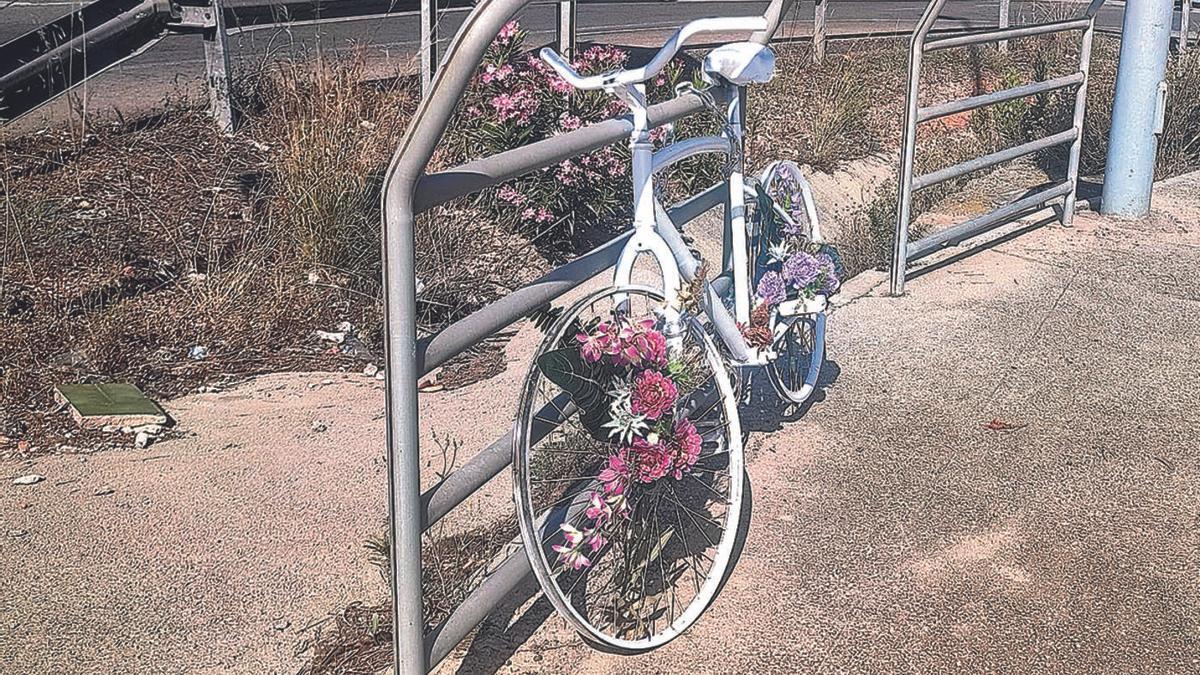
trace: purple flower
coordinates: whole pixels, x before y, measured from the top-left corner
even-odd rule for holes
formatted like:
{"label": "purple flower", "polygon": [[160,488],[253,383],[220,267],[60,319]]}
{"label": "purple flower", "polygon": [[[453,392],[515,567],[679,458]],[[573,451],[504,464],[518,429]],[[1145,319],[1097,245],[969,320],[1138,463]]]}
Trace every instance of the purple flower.
{"label": "purple flower", "polygon": [[790,285],[799,290],[805,290],[818,280],[821,270],[820,262],[810,254],[802,251],[792,254],[784,263],[782,269],[782,276]]}
{"label": "purple flower", "polygon": [[836,271],[836,266],[831,256],[825,253],[822,253],[816,256],[819,262],[822,276],[822,281],[821,292],[831,296],[835,292],[840,284],[840,280]]}
{"label": "purple flower", "polygon": [[759,300],[770,305],[774,305],[784,301],[786,298],[786,284],[783,277],[780,273],[773,271],[768,271],[759,280],[756,290],[756,294]]}

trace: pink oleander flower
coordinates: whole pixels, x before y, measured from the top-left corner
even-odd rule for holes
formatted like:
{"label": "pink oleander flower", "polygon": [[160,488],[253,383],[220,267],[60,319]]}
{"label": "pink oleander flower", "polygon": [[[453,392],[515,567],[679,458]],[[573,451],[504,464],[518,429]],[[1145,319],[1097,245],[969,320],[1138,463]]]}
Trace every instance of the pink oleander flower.
{"label": "pink oleander flower", "polygon": [[489,84],[493,82],[501,82],[510,76],[514,73],[514,69],[512,65],[508,64],[497,66],[493,64],[488,64],[484,69],[480,77],[481,81],[485,84]]}
{"label": "pink oleander flower", "polygon": [[581,128],[582,124],[582,119],[578,116],[564,112],[559,118],[559,126],[565,131],[571,131]]}
{"label": "pink oleander flower", "polygon": [[672,379],[654,370],[644,370],[636,377],[633,388],[631,410],[636,414],[642,415],[651,420],[656,420],[670,412],[678,396],[678,390]]}
{"label": "pink oleander flower", "polygon": [[500,199],[515,206],[521,206],[525,204],[527,200],[527,196],[511,186],[505,185],[498,189],[497,195]]}
{"label": "pink oleander flower", "polygon": [[[626,453],[623,448],[621,452],[609,456],[607,466],[598,473],[598,479],[601,483],[605,493],[610,500],[614,497],[622,497],[629,483],[630,469],[625,460]],[[608,504],[613,507],[612,500]],[[618,509],[613,508],[614,513]]]}
{"label": "pink oleander flower", "polygon": [[531,88],[521,88],[508,93],[499,94],[493,97],[490,102],[500,122],[514,121],[521,126],[527,125],[541,106]]}
{"label": "pink oleander flower", "polygon": [[596,527],[601,527],[611,520],[612,516],[612,509],[600,492],[593,491],[590,496],[589,501],[589,505],[584,514],[593,522]]}
{"label": "pink oleander flower", "polygon": [[626,456],[626,461],[631,469],[631,477],[635,480],[642,483],[649,483],[664,477],[672,467],[672,454],[665,444],[658,440],[652,442],[642,438],[636,438],[631,447],[622,449]]}
{"label": "pink oleander flower", "polygon": [[694,424],[686,419],[681,419],[675,423],[673,431],[672,445],[673,455],[673,477],[677,480],[681,479],[684,471],[691,468],[698,461],[702,446],[702,439]]}
{"label": "pink oleander flower", "polygon": [[513,20],[506,23],[497,34],[496,41],[504,43],[509,42],[519,34],[520,30],[519,21]]}

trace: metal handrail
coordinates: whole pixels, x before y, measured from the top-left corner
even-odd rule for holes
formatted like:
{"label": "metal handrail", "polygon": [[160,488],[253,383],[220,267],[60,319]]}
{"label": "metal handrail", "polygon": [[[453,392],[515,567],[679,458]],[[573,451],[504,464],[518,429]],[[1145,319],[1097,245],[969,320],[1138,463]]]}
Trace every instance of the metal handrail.
{"label": "metal handrail", "polygon": [[[1064,199],[1061,220],[1064,226],[1070,226],[1074,216],[1088,79],[1096,16],[1106,0],[1092,0],[1081,18],[969,33],[928,41],[928,37],[947,0],[930,0],[910,41],[906,109],[901,156],[895,236],[893,246],[890,290],[893,295],[903,295],[908,264],[947,246],[960,243],[1060,197]],[[940,50],[995,42],[1000,43],[1016,38],[1060,33],[1082,29],[1079,70],[1069,75],[925,107],[919,106],[919,84],[924,53]],[[1069,129],[914,178],[917,124],[927,121],[1037,94],[1075,87],[1075,104],[1071,129]],[[1047,148],[1071,143],[1066,178],[1063,182],[961,224],[915,242],[908,241],[913,192]]]}
{"label": "metal handrail", "polygon": [[[417,380],[427,370],[469,347],[500,325],[507,325],[601,271],[619,246],[615,241],[459,322],[431,339],[419,341],[416,334],[416,300],[414,222],[416,214],[453,199],[627,138],[631,126],[628,119],[608,120],[547,140],[430,175],[424,173],[493,37],[532,0],[482,0],[462,24],[389,165],[382,194],[385,305],[388,488],[391,525],[395,663],[397,674],[422,673],[441,658],[528,574],[528,562],[520,552],[508,560],[427,638],[423,631],[421,584],[421,537],[423,529],[508,465],[504,437],[423,496],[420,491]],[[705,104],[697,95],[687,95],[650,107],[649,118],[655,126],[704,110]],[[765,12],[767,28],[750,37],[765,44],[773,35],[794,0],[773,0]],[[720,191],[712,190],[676,208],[679,223],[724,201]],[[728,97],[732,92],[720,89],[716,95]]]}

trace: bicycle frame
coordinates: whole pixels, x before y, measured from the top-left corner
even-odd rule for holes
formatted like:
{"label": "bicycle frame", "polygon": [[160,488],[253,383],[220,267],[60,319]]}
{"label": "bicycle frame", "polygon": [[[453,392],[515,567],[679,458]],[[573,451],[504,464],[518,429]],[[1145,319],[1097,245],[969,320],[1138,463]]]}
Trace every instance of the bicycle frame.
{"label": "bicycle frame", "polygon": [[654,151],[646,122],[644,86],[627,84],[627,90],[617,93],[631,108],[635,126],[630,138],[634,200],[634,233],[619,257],[613,281],[618,286],[631,284],[633,266],[638,256],[647,252],[655,258],[663,275],[663,290],[669,308],[679,309],[679,292],[683,284],[693,282],[699,272],[699,265],[664,210],[654,199],[655,176],[670,166],[690,157],[713,152],[734,157],[726,182],[729,229],[726,233],[727,267],[721,271],[733,286],[734,314],[730,314],[721,298],[723,290],[718,284],[706,284],[703,301],[705,311],[738,366],[761,366],[770,361],[770,353],[747,346],[738,325],[749,323],[751,305],[749,245],[746,223],[746,195],[743,155],[740,151],[744,133],[744,92],[740,87],[730,101],[717,103],[726,106],[729,135],[690,138]]}

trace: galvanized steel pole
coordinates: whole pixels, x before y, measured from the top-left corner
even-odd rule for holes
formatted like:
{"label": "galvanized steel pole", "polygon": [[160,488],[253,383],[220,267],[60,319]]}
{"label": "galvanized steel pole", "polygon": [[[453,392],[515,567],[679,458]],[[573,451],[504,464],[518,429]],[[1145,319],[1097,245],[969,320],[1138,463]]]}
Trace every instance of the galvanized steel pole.
{"label": "galvanized steel pole", "polygon": [[1165,73],[1173,22],[1173,0],[1130,0],[1126,5],[1104,185],[1101,204],[1101,213],[1132,217],[1143,217],[1149,212],[1157,148],[1156,134],[1161,131],[1162,116],[1165,111]]}
{"label": "galvanized steel pole", "polygon": [[922,61],[925,53],[927,36],[947,0],[931,0],[924,13],[910,42],[909,53],[909,63],[900,172],[898,176],[896,226],[893,241],[892,267],[890,277],[890,293],[896,296],[903,295],[908,261],[908,243],[909,221],[911,214],[916,145],[916,128],[918,123],[919,91]]}

